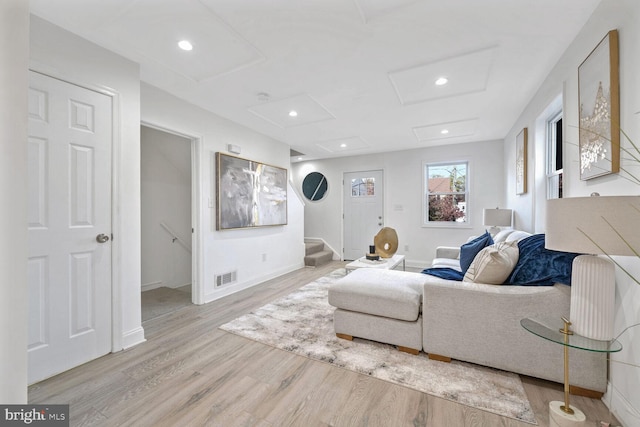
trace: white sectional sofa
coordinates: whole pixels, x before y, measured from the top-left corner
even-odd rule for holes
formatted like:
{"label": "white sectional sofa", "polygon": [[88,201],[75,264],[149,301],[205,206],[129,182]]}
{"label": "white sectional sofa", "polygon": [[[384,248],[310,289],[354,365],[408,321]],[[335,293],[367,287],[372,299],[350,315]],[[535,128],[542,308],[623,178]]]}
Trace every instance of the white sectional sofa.
{"label": "white sectional sofa", "polygon": [[[543,339],[525,330],[520,324],[521,319],[530,318],[550,326],[561,325],[561,316],[569,317],[571,287],[560,283],[550,286],[528,286],[494,285],[444,279],[425,274],[396,271],[377,271],[369,269],[361,269],[352,272],[329,289],[329,302],[337,308],[334,317],[336,333],[342,338],[358,337],[397,345],[403,349],[422,350],[437,359],[456,359],[556,382],[563,383],[563,346]],[[570,348],[570,382],[574,393],[592,395],[605,392],[607,383],[607,361],[606,354]],[[433,265],[439,267],[459,268],[458,248],[438,248]],[[495,241],[516,240],[529,236],[527,232],[512,231],[497,235]],[[394,296],[392,312],[384,301],[391,292]],[[416,289],[421,295],[421,308],[415,310]],[[394,288],[404,290],[394,294]]]}

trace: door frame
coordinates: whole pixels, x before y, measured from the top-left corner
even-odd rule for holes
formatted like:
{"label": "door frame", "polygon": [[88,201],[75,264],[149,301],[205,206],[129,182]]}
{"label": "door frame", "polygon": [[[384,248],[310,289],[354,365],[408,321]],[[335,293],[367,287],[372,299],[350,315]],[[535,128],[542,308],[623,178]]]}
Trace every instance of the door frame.
{"label": "door frame", "polygon": [[204,252],[202,246],[203,240],[201,236],[205,226],[202,222],[201,207],[202,194],[200,161],[202,157],[202,136],[193,132],[178,130],[145,120],[141,120],[140,125],[190,140],[191,145],[191,222],[193,227],[192,238],[192,304],[201,305],[205,303],[205,292],[202,279],[204,276],[202,255]]}
{"label": "door frame", "polygon": [[116,173],[120,168],[121,160],[119,156],[122,150],[122,143],[120,118],[121,114],[121,96],[119,92],[105,86],[87,83],[71,79],[43,66],[42,67],[30,65],[29,71],[85,89],[105,95],[111,98],[112,102],[111,120],[112,124],[111,151],[111,229],[112,235],[116,237],[111,242],[111,325],[111,352],[121,351],[124,346],[124,333],[122,321],[123,301],[121,290],[121,261],[123,255],[119,237],[123,233],[119,214],[121,203],[120,180]]}

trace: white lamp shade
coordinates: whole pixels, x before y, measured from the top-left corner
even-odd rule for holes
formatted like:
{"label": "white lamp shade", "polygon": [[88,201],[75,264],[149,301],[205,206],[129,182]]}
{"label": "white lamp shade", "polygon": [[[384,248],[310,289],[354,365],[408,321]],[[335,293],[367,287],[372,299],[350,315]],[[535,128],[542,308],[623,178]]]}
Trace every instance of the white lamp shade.
{"label": "white lamp shade", "polygon": [[502,209],[496,208],[494,209],[484,209],[483,213],[484,215],[483,224],[486,226],[491,226],[506,227],[512,225],[512,209]]}
{"label": "white lamp shade", "polygon": [[593,254],[600,254],[628,256],[636,255],[631,248],[640,251],[640,196],[597,196],[593,197],[567,198],[547,200],[545,248],[552,250]]}

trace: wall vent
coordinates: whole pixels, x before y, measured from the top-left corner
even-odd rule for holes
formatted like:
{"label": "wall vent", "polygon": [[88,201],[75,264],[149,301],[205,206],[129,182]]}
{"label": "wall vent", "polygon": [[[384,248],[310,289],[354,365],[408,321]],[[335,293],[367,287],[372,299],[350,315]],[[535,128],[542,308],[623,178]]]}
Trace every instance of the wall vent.
{"label": "wall vent", "polygon": [[233,271],[231,272],[230,272],[218,275],[215,276],[215,286],[216,288],[228,285],[233,283],[236,282],[237,278],[237,271]]}

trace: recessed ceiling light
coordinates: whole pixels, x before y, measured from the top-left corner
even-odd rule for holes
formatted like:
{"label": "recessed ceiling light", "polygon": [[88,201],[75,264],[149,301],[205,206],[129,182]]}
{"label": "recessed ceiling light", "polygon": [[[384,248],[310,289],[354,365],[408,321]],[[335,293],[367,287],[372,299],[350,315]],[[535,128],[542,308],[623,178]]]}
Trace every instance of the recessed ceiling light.
{"label": "recessed ceiling light", "polygon": [[345,143],[343,143],[341,144],[340,145],[341,148],[346,148],[347,146],[347,144]]}
{"label": "recessed ceiling light", "polygon": [[444,77],[439,77],[435,82],[436,85],[440,86],[444,85],[448,83],[448,78]]}
{"label": "recessed ceiling light", "polygon": [[441,134],[442,134],[444,135],[449,133],[449,130],[447,129],[443,129],[442,131],[441,129]]}
{"label": "recessed ceiling light", "polygon": [[289,116],[292,117],[297,117],[298,115],[297,111],[293,110],[292,110],[289,112]]}
{"label": "recessed ceiling light", "polygon": [[178,45],[181,49],[186,51],[190,51],[193,49],[193,45],[187,40],[181,40],[178,44]]}

